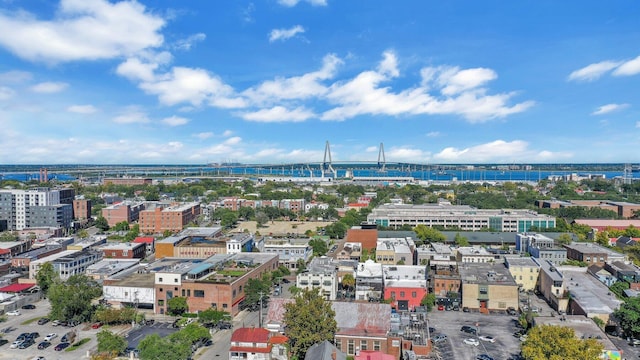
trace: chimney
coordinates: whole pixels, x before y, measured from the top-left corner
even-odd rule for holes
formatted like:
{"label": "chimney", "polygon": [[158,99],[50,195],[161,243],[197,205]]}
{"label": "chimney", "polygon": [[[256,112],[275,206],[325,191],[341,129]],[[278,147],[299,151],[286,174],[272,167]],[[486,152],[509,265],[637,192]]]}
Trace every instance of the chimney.
{"label": "chimney", "polygon": [[335,347],[332,351],[331,358],[332,360],[336,360],[337,358],[337,353]]}

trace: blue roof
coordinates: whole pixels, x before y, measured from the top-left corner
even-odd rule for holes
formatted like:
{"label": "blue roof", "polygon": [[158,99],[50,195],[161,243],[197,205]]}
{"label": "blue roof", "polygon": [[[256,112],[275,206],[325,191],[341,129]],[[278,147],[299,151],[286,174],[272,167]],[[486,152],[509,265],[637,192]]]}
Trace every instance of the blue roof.
{"label": "blue roof", "polygon": [[188,272],[189,275],[196,275],[206,270],[207,270],[213,266],[215,265],[207,262],[200,264]]}

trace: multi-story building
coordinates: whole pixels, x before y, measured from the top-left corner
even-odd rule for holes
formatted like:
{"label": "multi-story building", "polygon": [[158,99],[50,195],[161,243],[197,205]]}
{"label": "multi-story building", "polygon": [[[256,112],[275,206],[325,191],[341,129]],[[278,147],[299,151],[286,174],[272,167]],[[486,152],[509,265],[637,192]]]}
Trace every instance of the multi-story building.
{"label": "multi-story building", "polygon": [[135,243],[132,242],[128,243],[109,243],[96,249],[103,252],[103,257],[109,259],[143,259],[146,254],[146,245],[142,243]]}
{"label": "multi-story building", "polygon": [[0,259],[11,259],[12,257],[25,252],[28,251],[31,245],[31,240],[23,240],[21,241],[0,242]]}
{"label": "multi-story building", "polygon": [[583,315],[592,318],[598,317],[606,323],[608,323],[611,315],[623,302],[611,294],[608,287],[602,283],[595,277],[587,273],[587,268],[581,267],[568,267],[560,269],[564,276],[566,283],[566,287],[571,299],[569,306],[566,310],[567,314],[576,315]]}
{"label": "multi-story building", "polygon": [[82,251],[74,250],[68,250],[45,257],[31,262],[29,272],[30,279],[35,279],[35,276],[43,264],[49,262],[53,265],[54,270],[61,280],[67,280],[70,276],[78,274],[83,274],[88,267],[102,259],[102,253],[94,250],[87,250]]}
{"label": "multi-story building", "polygon": [[109,184],[118,185],[123,185],[127,186],[140,185],[152,185],[152,178],[143,178],[135,177],[137,178],[127,177],[123,177],[121,178],[103,178],[102,182],[104,186]]}
{"label": "multi-story building", "polygon": [[462,230],[475,231],[488,228],[496,231],[509,232],[527,232],[531,227],[542,228],[555,228],[555,217],[550,216],[523,209],[477,209],[473,207],[464,205],[452,205],[448,202],[441,202],[437,204],[409,205],[403,204],[397,205],[387,204],[376,207],[367,217],[367,221],[386,227],[397,228],[407,225],[414,227],[418,225],[424,225],[430,227],[454,227]]}
{"label": "multi-story building", "polygon": [[536,247],[542,249],[550,249],[555,248],[555,241],[552,239],[542,234],[536,233],[517,233],[516,236],[516,241],[515,250],[521,253],[526,253],[530,252],[529,248]]}
{"label": "multi-story building", "polygon": [[486,313],[490,310],[505,310],[510,307],[517,308],[519,303],[519,294],[518,285],[513,278],[504,264],[477,263],[473,264],[465,264],[459,268],[462,284],[462,306],[471,309]]}
{"label": "multi-story building", "polygon": [[533,260],[540,266],[539,281],[537,288],[553,309],[560,311],[566,311],[569,303],[569,293],[567,292],[565,279],[562,273],[558,269],[557,265],[547,260],[539,260],[534,258]]}
{"label": "multi-story building", "polygon": [[221,254],[212,256],[206,259],[165,258],[148,265],[148,269],[154,273],[156,303],[153,309],[157,315],[166,313],[168,299],[179,296],[186,298],[190,313],[212,308],[228,312],[234,317],[240,310],[240,304],[245,298],[244,290],[249,279],[257,279],[276,269],[278,265],[278,256],[274,254],[256,253],[241,253],[237,254]]}
{"label": "multi-story building", "polygon": [[572,243],[564,246],[567,250],[567,259],[570,259],[584,262],[590,265],[594,264],[603,265],[607,262],[620,261],[627,261],[628,257],[625,255],[614,251],[595,243]]}
{"label": "multi-story building", "polygon": [[382,299],[383,293],[383,286],[384,282],[383,277],[382,264],[377,263],[369,259],[363,263],[359,263],[356,270],[356,300],[378,300]]}
{"label": "multi-story building", "polygon": [[133,242],[134,243],[141,243],[145,244],[145,249],[146,255],[144,256],[149,256],[155,253],[155,238],[153,237],[136,237]]}
{"label": "multi-story building", "polygon": [[352,260],[359,261],[362,254],[362,247],[360,243],[346,242],[343,246],[341,250],[336,255],[337,260]]}
{"label": "multi-story building", "polygon": [[155,276],[151,271],[140,268],[134,266],[111,275],[107,278],[103,280],[103,297],[110,304],[123,307],[136,305],[139,307],[147,309],[153,309],[156,303]]}
{"label": "multi-story building", "polygon": [[337,261],[332,258],[326,257],[317,257],[312,259],[312,260],[304,271],[296,275],[296,284],[298,288],[305,289],[319,289],[320,295],[330,301],[336,300],[338,289],[338,284],[337,269],[338,265]]}
{"label": "multi-story building", "polygon": [[156,248],[155,255],[157,260],[166,257],[177,257],[184,258],[205,259],[217,254],[225,254],[232,253],[249,252],[253,251],[255,238],[253,234],[245,233],[241,233],[233,234],[229,236],[224,234],[221,227],[195,227],[186,229],[177,234],[156,242]]}
{"label": "multi-story building", "polygon": [[120,203],[114,204],[102,209],[101,215],[107,220],[110,227],[114,226],[121,222],[133,223],[132,222],[138,221],[140,212],[144,210],[145,206],[143,202],[135,202],[125,201]]}
{"label": "multi-story building", "polygon": [[47,245],[43,247],[36,248],[32,250],[15,255],[11,259],[11,267],[18,269],[28,270],[31,262],[32,261],[42,258],[61,252],[63,248],[61,245],[57,244],[55,245]]}
{"label": "multi-story building", "polygon": [[496,255],[487,251],[484,247],[475,247],[460,247],[456,249],[456,261],[463,263],[488,263],[496,261]]}
{"label": "multi-story building", "polygon": [[453,251],[449,245],[434,242],[428,245],[423,245],[417,248],[416,251],[417,256],[416,264],[421,265],[427,265],[430,261],[435,260],[443,261],[454,260],[455,256]]}
{"label": "multi-story building", "polygon": [[608,262],[604,265],[604,269],[610,273],[619,281],[625,281],[629,283],[631,289],[636,290],[640,290],[640,270],[637,266],[632,263],[627,263],[619,261],[615,261],[611,262]]}
{"label": "multi-story building", "polygon": [[383,265],[384,283],[384,300],[391,300],[391,306],[399,311],[413,311],[415,307],[420,306],[421,301],[428,292],[426,266],[412,265]]}
{"label": "multi-story building", "polygon": [[434,293],[438,298],[448,298],[449,293],[454,293],[458,294],[460,292],[461,284],[461,278],[458,269],[458,262],[451,260],[431,260],[429,263],[429,274],[428,278],[430,282],[429,288],[430,292]]}
{"label": "multi-story building", "polygon": [[[332,308],[335,312],[335,317],[338,329],[334,337],[334,344],[341,351],[351,356],[355,355],[362,350],[369,350],[380,351],[384,353],[394,353],[393,344],[388,338],[388,334],[391,328],[391,306],[388,304],[353,302],[332,302]],[[397,343],[395,351],[399,351],[400,345]]]}
{"label": "multi-story building", "polygon": [[566,248],[560,247],[556,247],[550,248],[546,247],[530,246],[528,250],[531,257],[537,259],[542,262],[545,261],[549,261],[556,265],[560,265],[567,260],[567,252]]}
{"label": "multi-story building", "polygon": [[92,215],[91,216],[92,204],[91,200],[82,198],[78,198],[73,200],[73,220],[84,220],[91,219]]}
{"label": "multi-story building", "polygon": [[87,276],[101,283],[105,280],[115,275],[132,269],[138,266],[140,259],[104,259],[87,267],[86,272]]}
{"label": "multi-story building", "polygon": [[7,230],[20,230],[33,227],[56,227],[69,228],[72,221],[73,208],[69,199],[69,193],[73,194],[73,189],[59,189],[38,188],[40,189],[20,190],[13,189],[9,190],[0,190],[0,220],[6,223]]}
{"label": "multi-story building", "polygon": [[229,352],[229,360],[288,360],[286,344],[288,338],[282,335],[277,335],[263,328],[248,327],[243,327],[235,330],[231,336]]}
{"label": "multi-story building", "polygon": [[399,238],[386,238],[384,239],[379,239],[377,243],[376,252],[376,262],[386,265],[413,265],[413,249],[415,246],[411,239]]}
{"label": "multi-story building", "polygon": [[303,260],[306,264],[312,255],[313,250],[309,243],[309,238],[281,238],[265,237],[264,246],[261,252],[277,254],[279,258],[279,264],[293,270],[297,269],[298,260]]}
{"label": "multi-story building", "polygon": [[516,282],[522,291],[533,291],[536,287],[540,270],[539,264],[529,257],[509,256],[505,256],[505,264]]}
{"label": "multi-story building", "polygon": [[196,202],[189,203],[163,206],[157,203],[153,208],[140,211],[139,218],[139,222],[140,232],[148,234],[169,232],[174,233],[181,232],[186,225],[195,221],[200,214],[200,204]]}

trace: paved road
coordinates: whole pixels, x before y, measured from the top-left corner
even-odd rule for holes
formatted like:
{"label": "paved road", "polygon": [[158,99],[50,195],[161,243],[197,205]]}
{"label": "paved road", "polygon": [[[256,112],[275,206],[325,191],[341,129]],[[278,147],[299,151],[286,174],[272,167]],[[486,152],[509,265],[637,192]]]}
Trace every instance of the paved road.
{"label": "paved road", "polygon": [[[230,329],[231,330],[219,330],[213,334],[212,339],[214,343],[212,346],[199,349],[193,359],[199,360],[210,359],[229,360],[229,349],[231,336],[234,330]],[[233,321],[234,329],[242,327],[258,326],[259,312],[249,312],[245,310],[238,314]],[[264,310],[263,314],[267,312]]]}

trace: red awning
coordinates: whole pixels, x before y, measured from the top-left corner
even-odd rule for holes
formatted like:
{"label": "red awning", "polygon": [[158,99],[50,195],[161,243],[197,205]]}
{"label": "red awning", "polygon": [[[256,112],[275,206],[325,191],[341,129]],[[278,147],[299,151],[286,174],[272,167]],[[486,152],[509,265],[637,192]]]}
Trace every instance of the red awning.
{"label": "red awning", "polygon": [[15,283],[17,284],[13,284],[0,288],[0,292],[18,293],[29,289],[35,286],[35,284],[19,284]]}

